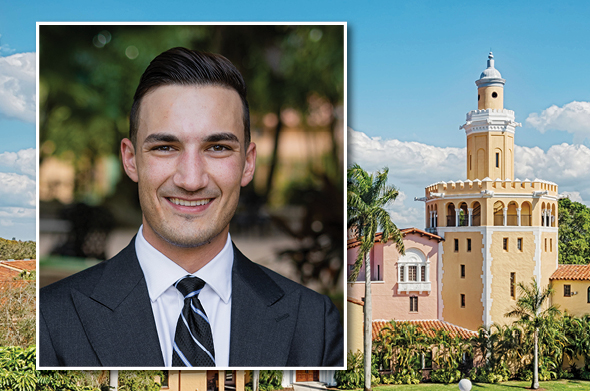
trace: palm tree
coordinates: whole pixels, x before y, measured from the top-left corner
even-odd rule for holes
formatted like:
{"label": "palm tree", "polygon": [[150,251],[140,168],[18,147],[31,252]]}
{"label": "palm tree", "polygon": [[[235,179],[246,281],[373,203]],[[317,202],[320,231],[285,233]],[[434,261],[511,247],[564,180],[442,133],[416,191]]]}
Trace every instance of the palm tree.
{"label": "palm tree", "polygon": [[369,174],[356,164],[347,170],[347,207],[348,221],[347,226],[361,243],[353,272],[349,279],[350,283],[356,281],[361,268],[364,262],[365,268],[364,338],[365,390],[369,391],[371,387],[372,322],[371,299],[371,272],[369,254],[375,243],[375,239],[378,229],[382,230],[381,242],[386,243],[389,239],[393,240],[400,254],[405,254],[401,233],[391,219],[389,213],[383,208],[398,197],[398,191],[392,186],[386,185],[388,173],[388,167],[373,174]]}
{"label": "palm tree", "polygon": [[522,283],[518,284],[520,294],[516,304],[511,311],[505,314],[506,317],[516,317],[521,318],[516,322],[534,329],[534,356],[532,389],[539,389],[538,372],[538,348],[539,330],[546,326],[548,320],[552,319],[560,313],[556,306],[552,305],[544,309],[546,303],[554,289],[550,286],[541,291],[539,285],[534,277],[532,282],[529,286]]}

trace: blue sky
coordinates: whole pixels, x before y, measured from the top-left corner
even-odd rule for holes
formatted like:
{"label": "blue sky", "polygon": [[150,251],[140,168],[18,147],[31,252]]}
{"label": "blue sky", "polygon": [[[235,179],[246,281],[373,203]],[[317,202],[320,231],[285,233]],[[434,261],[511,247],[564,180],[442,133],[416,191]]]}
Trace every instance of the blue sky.
{"label": "blue sky", "polygon": [[[465,114],[476,107],[476,87],[474,82],[485,67],[488,50],[493,49],[497,67],[505,79],[505,107],[515,111],[517,121],[523,124],[516,132],[516,144],[521,146],[521,158],[515,156],[516,162],[524,166],[515,175],[528,175],[558,182],[561,191],[570,193],[573,199],[590,203],[590,76],[590,44],[590,2],[520,2],[360,1],[184,1],[84,1],[62,0],[50,2],[34,1],[4,3],[0,15],[0,58],[36,50],[35,21],[348,21],[348,123],[352,133],[349,161],[356,161],[371,171],[387,165],[390,169],[390,182],[398,186],[404,195],[391,210],[400,226],[423,226],[423,205],[412,201],[413,197],[423,195],[423,188],[436,180],[464,179],[465,171],[461,153],[465,146],[465,134],[458,128],[465,122]],[[35,123],[2,109],[0,101],[0,174],[10,172],[12,166],[2,163],[2,153],[15,153],[35,146]],[[9,218],[1,215],[6,203],[0,203],[0,237],[34,238],[34,224],[29,219],[17,236],[1,224]],[[535,114],[539,119],[535,124],[526,120]],[[30,179],[22,170],[13,173]],[[562,175],[566,167],[573,173]]]}

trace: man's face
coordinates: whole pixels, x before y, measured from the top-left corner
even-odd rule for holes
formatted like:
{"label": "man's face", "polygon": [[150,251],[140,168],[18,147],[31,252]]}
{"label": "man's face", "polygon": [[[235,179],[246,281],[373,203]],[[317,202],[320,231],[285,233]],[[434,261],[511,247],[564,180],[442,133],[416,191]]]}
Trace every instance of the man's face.
{"label": "man's face", "polygon": [[225,242],[225,235],[219,235],[228,231],[230,221],[236,210],[241,186],[247,185],[253,177],[256,154],[254,142],[245,147],[242,103],[236,90],[216,86],[184,86],[170,85],[157,88],[144,96],[141,103],[136,144],[135,148],[128,139],[123,140],[121,146],[124,166],[129,177],[138,183],[140,203],[142,207],[145,239],[157,248],[171,244],[178,247],[197,247],[217,240]]}

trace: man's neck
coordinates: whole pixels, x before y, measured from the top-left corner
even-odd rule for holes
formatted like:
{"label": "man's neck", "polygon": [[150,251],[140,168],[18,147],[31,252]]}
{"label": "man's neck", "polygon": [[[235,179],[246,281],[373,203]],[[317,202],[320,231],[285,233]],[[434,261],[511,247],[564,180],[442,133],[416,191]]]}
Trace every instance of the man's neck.
{"label": "man's neck", "polygon": [[229,225],[220,233],[208,242],[202,245],[195,247],[183,247],[177,246],[165,240],[155,232],[144,222],[143,235],[146,241],[157,250],[191,274],[199,270],[211,261],[224,247],[227,240],[229,229]]}

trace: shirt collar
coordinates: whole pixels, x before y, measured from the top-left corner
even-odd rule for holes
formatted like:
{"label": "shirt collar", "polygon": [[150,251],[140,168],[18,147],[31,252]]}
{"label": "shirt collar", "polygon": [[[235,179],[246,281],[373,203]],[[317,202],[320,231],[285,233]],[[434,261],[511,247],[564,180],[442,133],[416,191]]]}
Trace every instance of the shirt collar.
{"label": "shirt collar", "polygon": [[[152,302],[154,302],[169,288],[179,279],[187,275],[187,271],[153,247],[143,236],[143,224],[139,229],[135,242],[136,254],[145,277],[149,295]],[[231,296],[231,278],[234,254],[230,235],[228,234],[227,240],[222,250],[209,262],[203,267],[193,274],[206,282],[225,303],[228,303]]]}

